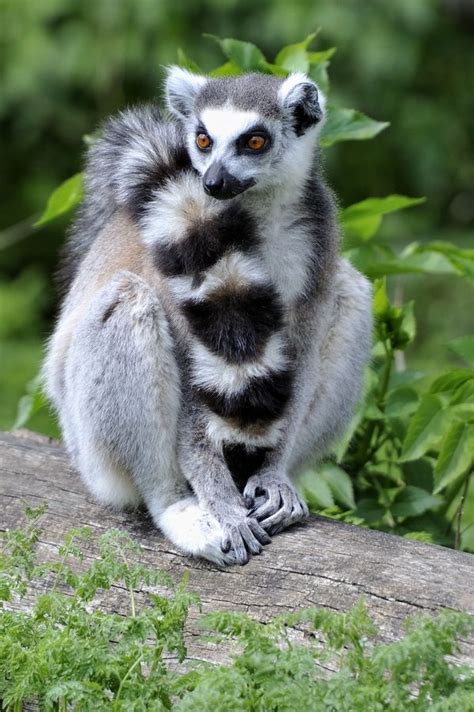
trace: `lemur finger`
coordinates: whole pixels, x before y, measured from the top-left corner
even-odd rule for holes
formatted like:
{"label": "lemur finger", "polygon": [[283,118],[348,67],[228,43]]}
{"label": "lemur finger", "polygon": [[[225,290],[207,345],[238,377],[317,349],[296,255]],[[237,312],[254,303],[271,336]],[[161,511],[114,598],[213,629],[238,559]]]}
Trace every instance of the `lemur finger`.
{"label": "lemur finger", "polygon": [[251,508],[255,503],[257,485],[256,483],[252,483],[251,479],[249,479],[244,489],[243,495],[246,508]]}
{"label": "lemur finger", "polygon": [[256,519],[248,519],[248,525],[254,535],[258,540],[261,544],[266,545],[271,543],[271,538],[265,530],[259,524]]}
{"label": "lemur finger", "polygon": [[260,506],[255,508],[249,512],[249,515],[260,521],[267,518],[281,509],[283,504],[281,494],[278,490],[272,490],[268,499]]}
{"label": "lemur finger", "polygon": [[267,491],[267,497],[261,505],[255,506],[248,514],[259,520],[263,517],[264,518],[277,511],[281,508],[284,501],[282,497],[282,493],[278,487],[269,487]]}
{"label": "lemur finger", "polygon": [[270,535],[276,534],[287,526],[288,512],[285,508],[282,508],[276,512],[268,517],[262,520],[260,520],[260,524],[265,531]]}
{"label": "lemur finger", "polygon": [[299,500],[299,506],[301,507],[302,513],[302,518],[307,518],[309,515],[309,509],[307,503],[303,500]]}
{"label": "lemur finger", "polygon": [[259,480],[251,477],[247,482],[243,494],[245,503],[247,507],[251,507],[255,504],[255,500],[260,497],[265,496],[265,499],[268,495],[267,490],[262,486]]}
{"label": "lemur finger", "polygon": [[243,565],[247,563],[249,559],[249,554],[247,550],[239,528],[236,526],[230,526],[226,538],[229,538],[231,545],[227,557],[236,563]]}
{"label": "lemur finger", "polygon": [[250,528],[247,524],[243,523],[239,527],[241,535],[244,541],[246,547],[250,554],[260,554],[262,550],[262,546],[258,540],[255,536]]}
{"label": "lemur finger", "polygon": [[307,514],[307,507],[299,499],[292,507],[287,504],[274,514],[264,520],[260,520],[260,525],[271,535],[277,534],[286,528],[306,518]]}

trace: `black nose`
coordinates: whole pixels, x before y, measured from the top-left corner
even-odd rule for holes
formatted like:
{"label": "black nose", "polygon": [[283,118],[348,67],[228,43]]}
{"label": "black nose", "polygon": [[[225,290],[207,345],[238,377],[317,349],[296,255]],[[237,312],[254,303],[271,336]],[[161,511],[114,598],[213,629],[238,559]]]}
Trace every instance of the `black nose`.
{"label": "black nose", "polygon": [[223,191],[224,187],[224,179],[222,175],[215,175],[206,177],[207,173],[204,177],[203,184],[205,192],[209,195],[216,197],[220,195]]}
{"label": "black nose", "polygon": [[217,161],[208,168],[203,177],[203,186],[206,193],[216,198],[225,200],[233,197],[241,193],[248,188],[255,184],[255,179],[248,179],[244,181],[239,180],[228,172],[224,166]]}

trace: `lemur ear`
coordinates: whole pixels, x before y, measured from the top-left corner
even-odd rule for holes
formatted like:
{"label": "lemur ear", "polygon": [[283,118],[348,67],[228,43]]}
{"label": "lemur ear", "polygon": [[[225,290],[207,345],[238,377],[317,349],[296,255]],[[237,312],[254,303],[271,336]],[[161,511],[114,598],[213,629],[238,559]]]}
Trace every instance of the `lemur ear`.
{"label": "lemur ear", "polygon": [[283,107],[291,114],[294,128],[297,135],[299,136],[305,133],[308,128],[318,123],[323,119],[324,113],[325,100],[322,94],[318,89],[315,83],[302,73],[295,73],[290,75],[282,84],[278,93],[279,99]]}
{"label": "lemur ear", "polygon": [[169,111],[178,118],[183,119],[187,118],[191,114],[197,94],[207,81],[205,77],[190,72],[177,66],[171,66],[168,70],[165,84],[166,102]]}

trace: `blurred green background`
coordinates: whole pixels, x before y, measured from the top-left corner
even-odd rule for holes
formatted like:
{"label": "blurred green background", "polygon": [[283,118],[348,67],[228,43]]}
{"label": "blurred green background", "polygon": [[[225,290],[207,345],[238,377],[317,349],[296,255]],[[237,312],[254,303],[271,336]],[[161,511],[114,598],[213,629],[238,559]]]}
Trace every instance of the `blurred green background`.
{"label": "blurred green background", "polygon": [[[157,0],[0,0],[0,58],[1,76],[0,107],[1,182],[0,189],[0,429],[11,428],[26,382],[36,374],[57,305],[53,284],[54,267],[67,224],[66,220],[36,230],[31,227],[54,187],[81,168],[85,134],[91,133],[104,117],[129,104],[152,99],[159,95],[164,65],[176,62],[179,46],[206,71],[223,61],[217,45],[201,36],[206,32],[255,42],[271,60],[282,46],[297,41],[320,26],[315,49],[338,48],[330,66],[332,101],[357,108],[377,119],[391,121],[391,126],[374,141],[343,143],[325,151],[326,173],[344,206],[365,198],[396,193],[427,196],[427,204],[385,220],[383,230],[394,243],[440,239],[450,240],[462,247],[473,247],[474,189],[474,93],[468,88],[474,65],[474,4],[469,0],[292,0],[222,0],[161,2]],[[443,347],[447,339],[474,331],[474,288],[457,277],[405,277],[392,286],[406,298],[415,297],[419,335],[408,356],[411,366],[427,371],[456,359]],[[50,421],[44,411],[35,416],[29,427],[51,432]]]}

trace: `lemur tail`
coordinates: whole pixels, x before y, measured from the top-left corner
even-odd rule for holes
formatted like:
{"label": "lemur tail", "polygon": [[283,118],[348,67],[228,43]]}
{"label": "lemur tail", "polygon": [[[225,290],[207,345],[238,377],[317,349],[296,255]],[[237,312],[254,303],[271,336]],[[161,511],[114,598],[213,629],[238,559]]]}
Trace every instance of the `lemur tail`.
{"label": "lemur tail", "polygon": [[125,111],[105,123],[102,136],[88,151],[85,173],[85,195],[62,256],[62,261],[58,274],[60,285],[64,291],[68,287],[77,272],[80,263],[97,236],[109,222],[119,208],[125,208],[136,221],[144,207],[153,197],[155,190],[173,175],[190,166],[190,161],[184,142],[180,126],[171,120],[163,121],[159,109],[155,104],[147,107]]}

